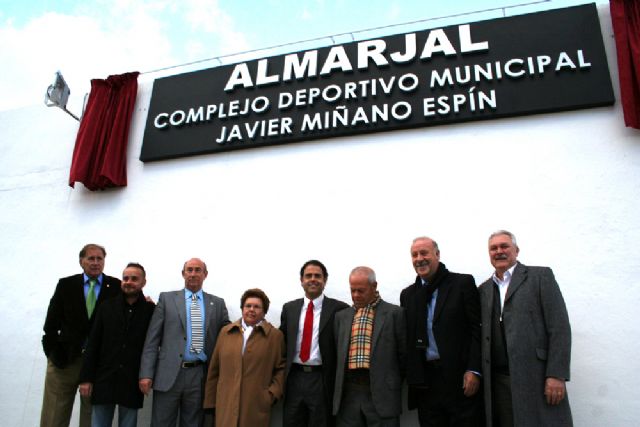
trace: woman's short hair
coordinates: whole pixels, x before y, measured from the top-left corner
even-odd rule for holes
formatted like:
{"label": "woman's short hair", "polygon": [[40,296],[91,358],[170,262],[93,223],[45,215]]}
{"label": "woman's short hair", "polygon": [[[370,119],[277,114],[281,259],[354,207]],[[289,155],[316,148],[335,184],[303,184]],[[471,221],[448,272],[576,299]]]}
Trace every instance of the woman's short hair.
{"label": "woman's short hair", "polygon": [[252,288],[245,291],[241,298],[241,304],[240,308],[242,309],[245,303],[248,298],[257,298],[261,300],[263,305],[263,309],[265,314],[268,312],[270,301],[266,294],[260,289],[256,288]]}

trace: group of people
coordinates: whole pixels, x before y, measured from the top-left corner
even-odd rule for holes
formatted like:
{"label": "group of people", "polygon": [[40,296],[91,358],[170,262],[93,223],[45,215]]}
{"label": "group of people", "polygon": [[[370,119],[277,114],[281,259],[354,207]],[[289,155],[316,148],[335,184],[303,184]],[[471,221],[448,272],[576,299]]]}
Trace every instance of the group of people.
{"label": "group of people", "polygon": [[195,257],[183,265],[184,289],[161,293],[156,305],[142,294],[147,279],[143,265],[128,263],[120,280],[103,274],[106,251],[101,245],[88,244],[78,254],[83,273],[60,279],[48,308],[42,343],[48,362],[40,426],[68,426],[77,389],[81,400],[80,426],[110,426],[117,406],[120,427],[137,426],[137,410],[142,407],[144,395],[153,391],[152,426],[189,426],[248,427],[269,426],[272,404],[283,398],[283,426],[400,426],[403,382],[408,384],[408,409],[417,409],[419,426],[532,426],[573,426],[565,384],[569,379],[571,336],[567,308],[550,268],[525,266],[517,260],[519,251],[514,234],[501,229],[490,236],[488,243],[489,258],[495,270],[492,277],[477,287],[472,275],[450,272],[441,261],[437,243],[427,236],[413,239],[410,252],[417,279],[400,293],[400,307],[381,298],[374,270],[365,266],[354,267],[349,276],[352,305],[324,295],[329,275],[322,261],[308,260],[299,271],[304,296],[283,304],[279,329],[264,319],[271,303],[265,292],[257,288],[247,289],[240,298],[241,318],[231,323],[224,300],[201,290],[208,273],[206,263]]}

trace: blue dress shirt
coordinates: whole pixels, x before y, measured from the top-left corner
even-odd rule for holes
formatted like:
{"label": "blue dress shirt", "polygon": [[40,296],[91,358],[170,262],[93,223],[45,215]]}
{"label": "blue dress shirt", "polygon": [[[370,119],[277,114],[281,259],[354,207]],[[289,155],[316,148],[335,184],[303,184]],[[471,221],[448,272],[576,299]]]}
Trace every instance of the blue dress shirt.
{"label": "blue dress shirt", "polygon": [[431,301],[428,304],[427,328],[428,340],[428,346],[426,352],[426,356],[428,361],[435,360],[440,358],[435,338],[433,334],[433,321],[436,303],[438,292],[437,288],[432,295]]}
{"label": "blue dress shirt", "polygon": [[[97,281],[94,287],[94,291],[97,302],[99,296],[103,279],[103,274],[101,274],[97,277]],[[90,288],[90,284],[89,282],[91,278],[83,272],[84,288],[84,292],[85,302],[87,297]]]}

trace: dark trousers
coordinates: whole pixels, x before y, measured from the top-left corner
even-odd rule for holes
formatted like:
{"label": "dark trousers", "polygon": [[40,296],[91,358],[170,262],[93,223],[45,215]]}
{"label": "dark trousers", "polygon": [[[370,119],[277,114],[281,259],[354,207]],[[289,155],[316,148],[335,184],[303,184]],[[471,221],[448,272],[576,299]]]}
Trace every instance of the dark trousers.
{"label": "dark trousers", "polygon": [[494,427],[514,427],[510,376],[493,372],[492,375],[492,416]]}
{"label": "dark trousers", "polygon": [[283,414],[283,427],[325,427],[334,425],[333,418],[331,414],[325,397],[323,379],[323,374],[320,367],[316,367],[308,372],[306,372],[298,365],[293,365],[287,377]]}
{"label": "dark trousers", "polygon": [[427,362],[427,371],[429,383],[423,387],[416,387],[412,386],[410,391],[416,398],[420,427],[482,427],[484,423],[482,408],[481,391],[470,397],[464,397],[462,386],[463,382],[462,375],[452,387],[451,381],[446,381],[438,362]]}

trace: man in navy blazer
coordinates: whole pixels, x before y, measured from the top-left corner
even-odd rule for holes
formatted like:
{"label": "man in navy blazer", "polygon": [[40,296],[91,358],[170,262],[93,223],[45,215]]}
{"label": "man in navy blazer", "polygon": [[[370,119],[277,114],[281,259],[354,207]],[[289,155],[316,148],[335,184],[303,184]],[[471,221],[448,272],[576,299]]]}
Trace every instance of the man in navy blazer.
{"label": "man in navy blazer", "polygon": [[[286,344],[286,383],[283,417],[283,427],[297,427],[312,426],[316,427],[333,426],[334,422],[331,409],[335,376],[336,357],[335,352],[334,321],[335,313],[349,306],[345,303],[328,297],[323,294],[328,277],[327,268],[318,259],[305,262],[300,270],[300,280],[305,296],[285,303],[282,309],[280,328],[284,335]],[[303,350],[304,327],[308,311],[310,318],[310,336],[307,352]]]}
{"label": "man in navy blazer", "polygon": [[408,409],[417,409],[420,426],[433,427],[463,426],[472,427],[483,425],[482,406],[479,393],[481,364],[480,357],[480,307],[479,294],[472,275],[450,272],[440,260],[440,253],[437,243],[429,237],[419,237],[413,240],[410,251],[413,266],[417,274],[415,283],[405,288],[400,295],[401,306],[407,311],[407,342],[408,346],[407,381],[409,386]]}
{"label": "man in navy blazer", "polygon": [[[198,258],[192,258],[184,264],[182,271],[185,286],[182,290],[161,293],[149,326],[142,354],[139,377],[140,390],[147,395],[153,388],[152,426],[175,426],[179,413],[180,417],[180,427],[200,427],[203,422],[203,389],[209,361],[212,355],[220,329],[229,322],[228,312],[223,299],[202,291],[203,283],[208,274],[206,264]],[[197,340],[193,340],[191,303],[199,306],[204,341],[200,350]]]}
{"label": "man in navy blazer", "polygon": [[[120,293],[121,284],[119,279],[103,274],[106,254],[105,248],[96,244],[87,244],[80,251],[78,260],[84,272],[60,279],[50,301],[44,326],[44,334],[42,340],[43,350],[48,359],[40,426],[43,427],[69,426],[75,397],[78,389],[80,372],[82,365],[82,356],[96,311],[96,308],[108,299]],[[91,427],[91,406],[89,398],[82,397],[80,409],[80,427]]]}

